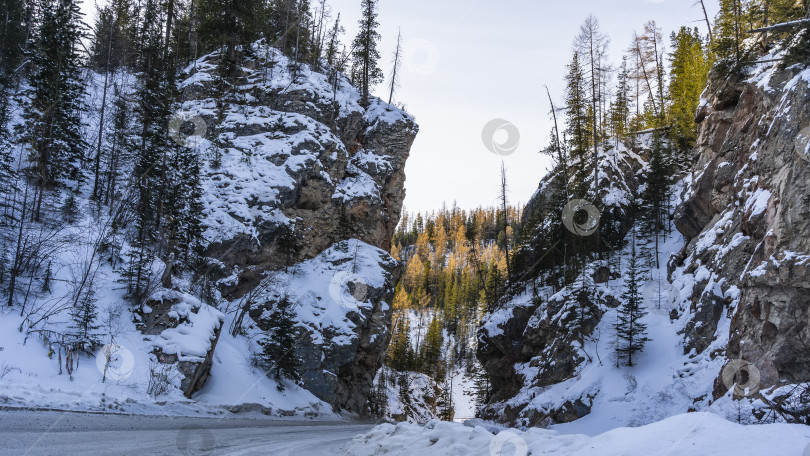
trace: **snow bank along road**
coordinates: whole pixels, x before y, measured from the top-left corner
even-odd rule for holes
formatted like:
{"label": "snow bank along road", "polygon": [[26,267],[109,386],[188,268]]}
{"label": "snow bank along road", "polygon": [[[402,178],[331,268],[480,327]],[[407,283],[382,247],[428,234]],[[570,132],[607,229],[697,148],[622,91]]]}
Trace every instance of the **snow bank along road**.
{"label": "snow bank along road", "polygon": [[339,422],[279,421],[257,418],[227,418],[114,415],[43,411],[0,411],[0,455],[55,455],[59,456],[126,455],[152,456],[163,455],[219,455],[224,454],[288,456],[336,456],[353,454],[351,441],[355,436],[369,432],[373,425]]}

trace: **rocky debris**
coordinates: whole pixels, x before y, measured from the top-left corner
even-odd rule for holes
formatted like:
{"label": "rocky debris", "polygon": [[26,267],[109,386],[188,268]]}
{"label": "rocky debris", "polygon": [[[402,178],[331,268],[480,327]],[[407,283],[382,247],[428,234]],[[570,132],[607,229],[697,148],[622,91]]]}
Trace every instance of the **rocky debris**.
{"label": "rocky debris", "polygon": [[210,374],[214,352],[221,333],[224,317],[221,313],[190,296],[177,292],[167,291],[150,298],[139,311],[134,313],[136,320],[136,328],[155,344],[153,352],[159,363],[176,366],[182,377],[180,381],[180,389],[188,399],[203,387]]}

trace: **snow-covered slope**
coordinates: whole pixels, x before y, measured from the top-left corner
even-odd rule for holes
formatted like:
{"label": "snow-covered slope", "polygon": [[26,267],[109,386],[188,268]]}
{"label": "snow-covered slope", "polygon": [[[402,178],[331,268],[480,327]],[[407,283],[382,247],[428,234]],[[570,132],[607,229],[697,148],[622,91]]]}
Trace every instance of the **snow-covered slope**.
{"label": "snow-covered slope", "polygon": [[351,454],[359,456],[385,455],[464,456],[487,456],[511,454],[518,456],[545,454],[560,456],[607,456],[652,455],[690,456],[698,454],[725,456],[749,455],[753,456],[790,455],[802,455],[810,452],[810,428],[799,425],[777,424],[746,426],[728,422],[710,413],[693,413],[673,416],[659,422],[636,428],[620,428],[593,436],[560,433],[555,431],[534,428],[523,431],[502,429],[473,422],[462,424],[433,421],[424,426],[406,423],[380,425],[368,434],[359,437],[346,447]]}
{"label": "snow-covered slope", "polygon": [[[399,268],[386,252],[404,200],[404,165],[418,128],[410,115],[373,97],[367,105],[345,76],[325,67],[321,72],[293,61],[260,41],[245,52],[237,76],[224,82],[217,75],[218,53],[202,57],[183,72],[180,83],[182,107],[168,124],[172,138],[196,151],[201,160],[203,246],[198,271],[172,269],[172,276],[164,275],[171,258],[156,258],[150,269],[152,288],[143,306],[133,306],[125,299],[126,273],[132,245],[125,229],[113,228],[106,208],[98,210],[85,185],[76,198],[76,220],[64,220],[56,209],[44,224],[26,224],[23,231],[31,239],[47,238],[47,287],[42,276],[31,278],[27,293],[15,296],[15,306],[0,308],[0,402],[10,406],[83,409],[155,413],[254,411],[275,416],[333,416],[333,409],[365,414],[368,390],[387,346],[391,296]],[[294,296],[300,339],[297,349],[305,361],[302,387],[284,381],[284,391],[252,362],[263,332],[262,313],[281,292]],[[98,311],[92,332],[106,348],[90,355],[76,351],[64,338],[71,328],[70,311],[76,296],[93,300]],[[83,113],[87,142],[96,145],[104,76],[87,72],[87,112]],[[128,101],[138,83],[135,77],[120,70],[111,81]],[[70,195],[58,190],[48,195],[47,207],[60,208]],[[2,227],[5,253],[17,231]],[[126,186],[132,164],[122,166],[119,185]],[[12,125],[22,123],[16,102],[12,102]],[[102,147],[110,147],[109,120],[102,139]],[[294,248],[281,252],[278,245],[293,238]],[[73,362],[72,376],[67,373],[68,359]],[[240,315],[246,302],[250,312]]]}

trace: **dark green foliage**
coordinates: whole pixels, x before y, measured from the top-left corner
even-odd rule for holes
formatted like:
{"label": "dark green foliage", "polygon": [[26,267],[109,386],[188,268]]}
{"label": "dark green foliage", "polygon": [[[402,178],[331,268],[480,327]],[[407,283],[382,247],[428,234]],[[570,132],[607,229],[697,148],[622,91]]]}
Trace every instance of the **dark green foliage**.
{"label": "dark green foliage", "polygon": [[[135,298],[147,291],[145,286],[149,280],[148,268],[153,256],[167,258],[173,254],[186,266],[201,234],[200,219],[202,213],[199,158],[196,151],[185,145],[181,124],[180,131],[170,131],[174,114],[179,107],[175,70],[176,64],[171,53],[167,53],[161,23],[157,0],[147,0],[140,40],[141,45],[139,85],[135,96],[139,143],[134,146],[134,225],[136,233],[132,242],[137,252],[131,252],[130,295]],[[151,252],[139,252],[146,249]]]}
{"label": "dark green foliage", "polygon": [[444,377],[444,367],[442,363],[442,346],[444,342],[442,331],[442,322],[435,313],[429,327],[424,342],[420,348],[420,371],[435,379],[439,379]]}
{"label": "dark green foliage", "polygon": [[309,61],[316,50],[316,44],[310,32],[310,28],[313,20],[311,13],[309,0],[271,0],[270,5],[269,21],[271,29],[271,36],[275,38],[274,45],[280,49],[287,55],[293,58],[294,62],[302,62]]}
{"label": "dark green foliage", "polygon": [[392,338],[389,346],[387,358],[387,365],[397,371],[406,371],[414,369],[414,355],[410,340],[410,330],[408,320],[402,316],[396,317],[392,325]]}
{"label": "dark green foliage", "polygon": [[572,192],[579,197],[584,197],[588,190],[587,185],[588,169],[586,165],[590,146],[590,123],[591,119],[583,71],[580,65],[578,53],[574,53],[572,61],[568,66],[568,72],[566,76],[566,92],[565,96],[566,106],[565,110],[567,122],[566,136],[569,155],[573,169],[573,179]]}
{"label": "dark green foliage", "polygon": [[681,150],[688,150],[694,145],[697,135],[697,126],[694,120],[701,94],[705,87],[708,78],[709,66],[709,60],[703,46],[703,42],[697,29],[682,27],[677,34],[673,33],[671,39],[674,50],[670,56],[671,62],[671,80],[669,88],[670,103],[669,107],[671,128],[669,136],[677,148]]}
{"label": "dark green foliage", "polygon": [[29,101],[25,106],[24,117],[27,124],[19,129],[22,139],[29,145],[32,168],[30,172],[36,185],[35,204],[33,214],[35,220],[39,219],[45,192],[70,182],[76,190],[83,180],[82,165],[87,144],[82,133],[81,113],[84,109],[84,85],[81,75],[80,40],[83,35],[83,25],[77,0],[45,0],[42,6],[42,21],[37,30],[36,45],[31,57],[34,69],[29,81],[31,87],[27,94]]}
{"label": "dark green foliage", "polygon": [[23,57],[23,52],[26,42],[26,14],[24,0],[4,0],[0,5],[0,87],[8,88],[12,78],[22,61]]}
{"label": "dark green foliage", "polygon": [[97,15],[90,52],[89,65],[98,71],[113,71],[123,66],[131,64],[134,51],[133,46],[135,38],[134,28],[136,11],[132,4],[131,0],[114,0],[103,7],[97,8]]}
{"label": "dark green foliage", "polygon": [[380,53],[377,46],[381,38],[377,30],[378,25],[377,18],[377,0],[362,0],[362,15],[359,21],[359,31],[353,42],[353,63],[357,73],[356,84],[361,90],[364,104],[369,104],[369,94],[372,87],[383,80],[383,73],[378,64],[380,57]]}
{"label": "dark green foliage", "polygon": [[101,335],[99,331],[100,325],[96,323],[97,315],[96,299],[93,292],[91,291],[85,293],[82,297],[71,310],[72,330],[73,331],[71,335],[77,349],[90,353],[101,345]]}
{"label": "dark green foliage", "polygon": [[629,72],[627,66],[627,58],[623,56],[622,63],[617,78],[618,78],[615,97],[610,106],[609,119],[610,130],[616,145],[618,146],[620,140],[626,136],[629,131],[630,110],[629,89]]}
{"label": "dark green foliage", "polygon": [[296,323],[293,305],[288,296],[284,295],[274,306],[267,321],[271,324],[268,337],[261,341],[262,351],[257,358],[257,364],[267,370],[267,374],[272,378],[278,381],[278,389],[283,392],[284,386],[280,380],[286,379],[299,384],[301,380],[300,368],[303,362],[294,350],[298,342],[295,327]]}
{"label": "dark green foliage", "polygon": [[387,390],[388,378],[387,371],[385,368],[381,368],[378,372],[376,384],[374,384],[369,396],[369,412],[371,416],[378,418],[383,418],[387,412],[388,402],[388,388]]}
{"label": "dark green foliage", "polygon": [[671,157],[671,150],[658,131],[654,131],[651,146],[651,155],[645,191],[642,195],[641,212],[640,212],[644,235],[655,239],[655,266],[658,266],[660,232],[667,228],[666,223],[669,217],[669,193],[672,172]]}
{"label": "dark green foliage", "polygon": [[646,343],[650,340],[647,336],[647,327],[641,320],[648,312],[644,307],[639,288],[644,273],[637,252],[635,235],[632,239],[631,255],[625,273],[625,287],[622,296],[623,301],[618,310],[616,327],[617,337],[617,366],[622,358],[626,360],[628,366],[633,366],[633,355],[642,351]]}
{"label": "dark green foliage", "polygon": [[293,259],[299,252],[301,248],[298,237],[293,226],[285,224],[279,226],[277,237],[277,244],[279,252],[284,258],[284,264],[286,268],[291,264]]}
{"label": "dark green foliage", "polygon": [[237,49],[254,41],[259,38],[262,26],[266,17],[265,3],[260,0],[200,0],[198,11],[200,24],[199,33],[203,54],[218,49],[224,49],[222,66],[224,74],[233,75],[236,71],[238,62],[236,53]]}
{"label": "dark green foliage", "polygon": [[108,153],[104,155],[105,161],[101,179],[101,187],[103,191],[103,204],[112,207],[116,199],[116,194],[119,185],[125,182],[119,182],[121,168],[132,161],[136,144],[131,134],[132,122],[129,105],[126,100],[126,95],[120,87],[115,86],[115,97],[111,114],[111,127],[107,133]]}

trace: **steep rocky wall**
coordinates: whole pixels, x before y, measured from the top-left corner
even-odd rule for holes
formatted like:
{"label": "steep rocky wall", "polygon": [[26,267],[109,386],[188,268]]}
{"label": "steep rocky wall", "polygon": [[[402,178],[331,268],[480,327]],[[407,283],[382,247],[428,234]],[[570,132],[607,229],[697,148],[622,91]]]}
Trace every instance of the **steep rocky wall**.
{"label": "steep rocky wall", "polygon": [[[807,343],[810,339],[810,277],[808,269],[810,245],[810,160],[807,147],[809,135],[801,132],[810,125],[810,73],[799,65],[783,70],[772,63],[755,67],[747,74],[724,78],[712,77],[697,116],[699,131],[693,180],[682,205],[676,211],[675,224],[689,242],[670,267],[684,266],[686,271],[695,272],[705,268],[689,302],[691,325],[685,334],[685,350],[700,354],[717,336],[721,314],[731,315],[730,336],[726,352],[716,355],[753,364],[759,377],[757,388],[768,388],[782,381],[793,382],[810,380],[810,367],[807,363]],[[724,395],[728,387],[719,377],[715,384],[714,397]]]}
{"label": "steep rocky wall", "polygon": [[[230,298],[239,298],[260,282],[261,272],[313,258],[338,240],[354,238],[388,251],[404,199],[404,167],[419,127],[407,113],[374,97],[365,106],[359,93],[342,74],[328,75],[314,71],[307,65],[294,65],[277,50],[259,42],[245,55],[240,74],[224,82],[217,76],[218,56],[214,54],[202,58],[187,68],[187,79],[181,84],[184,99],[182,119],[202,119],[206,137],[194,138],[206,152],[203,173],[206,255],[222,263],[210,272],[216,280],[227,276],[237,267],[240,277],[221,290]],[[290,249],[282,246],[291,231],[297,247]]]}
{"label": "steep rocky wall", "polygon": [[249,302],[251,323],[245,325],[260,331],[257,340],[272,332],[266,317],[283,294],[295,299],[299,341],[295,350],[302,361],[302,386],[337,409],[363,415],[368,412],[368,396],[374,376],[387,350],[394,288],[399,276],[399,265],[387,253],[404,201],[405,163],[419,127],[409,114],[374,97],[366,103],[344,76],[327,68],[319,72],[307,65],[295,64],[277,50],[259,41],[243,54],[238,73],[225,79],[218,76],[219,54],[206,55],[188,67],[181,85],[184,102],[175,133],[179,140],[193,141],[202,154],[204,255],[211,261],[206,273],[227,301]]}

